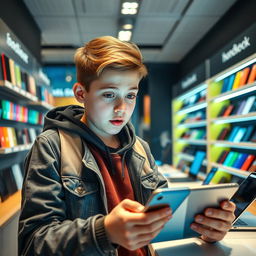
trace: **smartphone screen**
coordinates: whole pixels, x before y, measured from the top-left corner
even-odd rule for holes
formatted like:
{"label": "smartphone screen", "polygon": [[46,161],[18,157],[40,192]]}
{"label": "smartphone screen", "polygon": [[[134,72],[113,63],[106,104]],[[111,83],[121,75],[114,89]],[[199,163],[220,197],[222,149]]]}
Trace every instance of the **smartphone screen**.
{"label": "smartphone screen", "polygon": [[256,174],[252,173],[241,183],[238,190],[237,191],[230,200],[236,204],[236,208],[235,213],[236,219],[240,216],[245,209],[253,202],[256,197]]}
{"label": "smartphone screen", "polygon": [[215,174],[217,170],[217,168],[212,168],[206,177],[202,184],[203,185],[208,185],[211,181],[213,178],[213,177]]}

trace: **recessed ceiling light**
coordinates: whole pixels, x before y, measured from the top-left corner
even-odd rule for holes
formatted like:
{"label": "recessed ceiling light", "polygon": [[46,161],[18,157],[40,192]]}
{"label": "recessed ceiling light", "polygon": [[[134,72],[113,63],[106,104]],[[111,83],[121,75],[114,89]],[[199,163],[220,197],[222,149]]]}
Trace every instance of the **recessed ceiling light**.
{"label": "recessed ceiling light", "polygon": [[121,11],[122,14],[127,15],[135,15],[137,13],[137,9],[133,9],[123,8]]}
{"label": "recessed ceiling light", "polygon": [[119,30],[118,37],[121,41],[130,41],[132,33],[131,31],[125,31],[121,30],[120,32]]}
{"label": "recessed ceiling light", "polygon": [[123,8],[131,9],[135,9],[138,8],[138,3],[136,2],[124,2],[122,5]]}
{"label": "recessed ceiling light", "polygon": [[133,28],[133,25],[131,24],[125,24],[121,27],[124,27],[122,28],[128,30]]}

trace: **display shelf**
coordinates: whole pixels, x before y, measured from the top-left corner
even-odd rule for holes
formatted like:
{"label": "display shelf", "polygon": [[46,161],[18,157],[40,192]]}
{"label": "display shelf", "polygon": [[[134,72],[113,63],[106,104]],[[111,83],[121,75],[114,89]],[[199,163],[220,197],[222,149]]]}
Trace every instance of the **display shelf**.
{"label": "display shelf", "polygon": [[181,95],[176,98],[177,101],[184,101],[184,100],[189,98],[194,95],[201,92],[202,91],[206,90],[207,86],[207,84],[205,83],[203,83],[199,85],[185,93]]}
{"label": "display shelf", "polygon": [[[216,156],[221,154],[222,151],[228,151],[233,148],[239,153],[246,151],[247,154],[255,155],[256,143],[248,141],[236,142],[232,141],[238,133],[232,135],[232,138],[228,135],[229,140],[217,140],[216,137],[225,138],[225,129],[235,131],[232,126],[238,126],[245,127],[253,125],[255,128],[256,114],[254,107],[255,101],[250,103],[247,99],[252,98],[256,95],[256,83],[254,75],[249,79],[251,73],[254,74],[253,67],[256,63],[256,54],[253,55],[217,74],[208,80],[207,103],[208,101],[207,114],[207,136],[208,140],[207,145],[208,172],[214,167],[220,169],[219,181],[222,177],[227,179],[231,179],[232,175],[245,178],[250,174],[250,172],[217,163],[217,159]],[[227,154],[225,160],[229,161],[231,166],[235,164],[234,160],[231,165],[231,155]],[[242,137],[236,140],[243,140],[243,137]],[[247,104],[247,109],[243,107]],[[250,138],[245,139],[250,141]]]}
{"label": "display shelf", "polygon": [[206,145],[207,143],[207,141],[205,140],[200,140],[186,139],[178,139],[177,142],[182,143],[184,143],[194,145]]}
{"label": "display shelf", "polygon": [[33,109],[41,111],[46,111],[51,110],[54,106],[44,101],[38,101],[36,102],[32,101],[27,104],[32,107],[33,107]]}
{"label": "display shelf", "polygon": [[32,143],[28,144],[20,145],[14,147],[6,148],[0,148],[0,153],[1,155],[13,153],[25,151],[30,149],[32,145]]}
{"label": "display shelf", "polygon": [[[220,151],[234,149],[239,152],[245,151],[249,154],[255,155],[256,143],[250,142],[251,138],[244,142],[234,142],[226,140],[218,140],[216,139],[224,129],[231,129],[235,125],[244,127],[251,126],[255,126],[256,116],[255,103],[252,96],[256,96],[256,81],[254,75],[249,76],[254,73],[256,62],[256,53],[208,79],[205,87],[195,87],[194,92],[198,93],[202,90],[206,89],[206,101],[200,101],[193,105],[187,106],[189,102],[189,97],[193,97],[192,90],[179,96],[173,100],[173,163],[176,164],[182,160],[192,162],[195,157],[182,152],[185,147],[192,147],[196,146],[201,147],[205,146],[206,154],[206,159],[203,163],[207,165],[207,173],[214,167],[219,168],[224,172],[244,178],[248,176],[249,172],[239,170],[235,168],[229,167],[216,163],[216,156],[220,155]],[[189,134],[193,132],[192,128],[196,129],[206,129],[206,139],[200,140],[189,139]],[[206,113],[206,118],[200,118],[205,120],[193,121],[194,114],[197,118],[197,112],[190,114],[189,113],[199,110],[198,115]],[[243,78],[243,80],[238,80],[242,71],[247,74],[247,78]],[[243,111],[244,101],[247,105],[247,109]],[[246,100],[250,97],[252,102]],[[232,106],[227,110],[228,105]],[[191,117],[191,122],[188,121]]]}
{"label": "display shelf", "polygon": [[38,98],[30,93],[12,84],[8,81],[4,80],[0,80],[0,90],[7,93],[11,93],[14,96],[18,96],[19,98],[19,99],[32,101],[33,102],[37,102],[38,100]]}
{"label": "display shelf", "polygon": [[256,90],[256,82],[254,82],[254,83],[242,86],[235,90],[224,92],[226,93],[219,94],[219,95],[212,98],[209,98],[209,101],[217,102],[221,102],[225,100],[231,99],[235,99],[235,98],[247,95],[248,93],[255,92]]}
{"label": "display shelf", "polygon": [[[202,172],[199,172],[197,176],[198,179],[203,181],[206,177],[206,174]],[[183,172],[189,175],[189,169],[187,169]]]}
{"label": "display shelf", "polygon": [[[179,157],[185,160],[192,162],[194,160],[194,156],[189,154],[183,153],[178,153],[178,157]],[[207,160],[204,160],[202,164],[205,166],[207,166]]]}
{"label": "display shelf", "polygon": [[183,108],[176,112],[177,115],[192,113],[193,112],[206,108],[207,104],[206,101],[201,101],[203,102],[200,102],[192,106],[187,107]]}
{"label": "display shelf", "polygon": [[211,78],[210,78],[211,80],[220,81],[233,74],[241,70],[250,65],[254,64],[256,61],[256,53],[253,54],[247,57],[241,61],[235,64],[215,75]]}
{"label": "display shelf", "polygon": [[202,121],[191,122],[180,124],[176,127],[178,128],[191,128],[202,127],[206,126],[206,120],[200,120]]}
{"label": "display shelf", "polygon": [[245,115],[237,115],[225,117],[220,117],[209,119],[210,122],[216,123],[220,124],[229,123],[243,122],[256,120],[256,112],[251,112]]}
{"label": "display shelf", "polygon": [[256,150],[256,143],[246,142],[235,143],[233,142],[222,140],[213,140],[215,141],[210,141],[210,144],[218,146],[222,146],[227,147],[236,148],[245,149]]}
{"label": "display shelf", "polygon": [[20,210],[21,202],[21,191],[19,190],[4,201],[5,202],[0,202],[0,228]]}
{"label": "display shelf", "polygon": [[[198,128],[205,131],[207,123],[205,119],[205,113],[207,104],[206,100],[206,93],[207,83],[202,83],[197,86],[174,99],[172,103],[173,107],[173,138],[173,164],[177,166],[179,158],[192,162],[195,157],[190,155],[182,153],[184,145],[193,146],[206,146],[206,139],[196,139],[182,138],[185,132],[186,133],[194,132],[191,130]],[[193,134],[191,137],[197,138]]]}
{"label": "display shelf", "polygon": [[239,169],[234,168],[226,166],[216,163],[212,163],[214,162],[210,163],[211,167],[214,167],[224,170],[229,173],[233,175],[239,176],[243,178],[246,178],[251,172],[246,171],[242,171]]}
{"label": "display shelf", "polygon": [[199,172],[198,176],[196,177],[203,181],[204,179],[205,181],[206,175],[205,173]]}

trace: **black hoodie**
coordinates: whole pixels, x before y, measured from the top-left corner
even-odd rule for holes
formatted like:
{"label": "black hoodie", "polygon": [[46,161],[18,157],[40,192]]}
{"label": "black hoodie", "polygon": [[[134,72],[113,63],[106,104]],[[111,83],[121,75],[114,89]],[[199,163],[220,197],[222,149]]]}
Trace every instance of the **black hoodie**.
{"label": "black hoodie", "polygon": [[[111,159],[110,153],[116,153],[122,155],[122,162],[124,163],[126,154],[133,146],[135,142],[136,138],[133,126],[129,122],[126,124],[118,135],[121,143],[121,147],[117,149],[111,148],[105,145],[103,141],[80,120],[84,112],[84,108],[80,106],[76,105],[69,105],[55,108],[51,110],[47,113],[45,118],[43,131],[50,129],[62,129],[67,131],[78,135],[88,144],[95,146],[102,152],[103,152],[107,160],[110,165],[110,169],[113,170],[112,166],[113,167]],[[124,164],[122,164],[123,169]]]}

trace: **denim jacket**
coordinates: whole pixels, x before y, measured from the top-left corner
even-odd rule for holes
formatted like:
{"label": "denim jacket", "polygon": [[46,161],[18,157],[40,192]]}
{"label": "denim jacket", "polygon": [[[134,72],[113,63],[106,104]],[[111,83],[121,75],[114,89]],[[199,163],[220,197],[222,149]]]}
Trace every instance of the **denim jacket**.
{"label": "denim jacket", "polygon": [[[60,139],[57,129],[50,129],[43,132],[36,140],[25,161],[25,177],[22,192],[22,203],[19,227],[19,255],[43,255],[47,256],[52,255],[83,255],[90,256],[117,255],[115,248],[113,250],[105,251],[101,248],[96,238],[95,229],[95,221],[108,213],[106,205],[106,196],[103,179],[99,169],[93,156],[85,142],[83,142],[83,151],[81,171],[76,173],[66,171],[60,175]],[[167,186],[166,180],[158,171],[154,160],[147,143],[140,139],[149,160],[151,171],[146,174],[142,171],[145,158],[132,149],[126,154],[126,161],[134,191],[135,199],[144,205],[154,189]]]}

